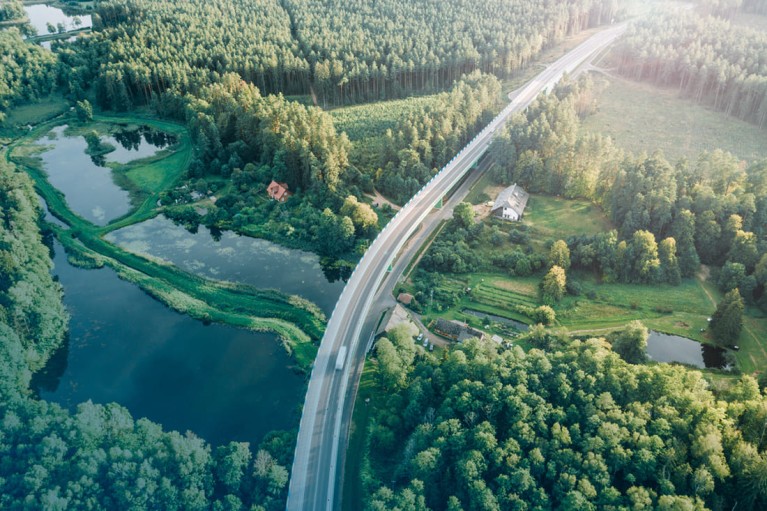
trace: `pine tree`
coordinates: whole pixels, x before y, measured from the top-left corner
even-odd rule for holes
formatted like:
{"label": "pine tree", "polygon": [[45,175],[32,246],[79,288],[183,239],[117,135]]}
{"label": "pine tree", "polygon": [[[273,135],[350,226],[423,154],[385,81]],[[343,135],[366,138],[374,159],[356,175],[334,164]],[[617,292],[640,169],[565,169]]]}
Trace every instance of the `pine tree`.
{"label": "pine tree", "polygon": [[716,340],[721,343],[726,345],[730,345],[736,342],[740,335],[743,324],[743,319],[744,303],[742,298],[738,289],[736,288],[726,294],[723,300],[719,303],[710,323],[710,327]]}

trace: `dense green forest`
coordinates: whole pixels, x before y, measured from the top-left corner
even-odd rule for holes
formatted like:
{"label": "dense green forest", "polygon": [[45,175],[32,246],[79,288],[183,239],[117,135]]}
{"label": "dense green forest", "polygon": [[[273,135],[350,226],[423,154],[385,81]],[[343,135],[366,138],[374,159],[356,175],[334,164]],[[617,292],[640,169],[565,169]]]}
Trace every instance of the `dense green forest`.
{"label": "dense green forest", "polygon": [[62,341],[67,327],[68,316],[61,301],[62,287],[54,281],[50,273],[52,266],[48,250],[42,243],[38,220],[37,198],[27,177],[17,172],[7,163],[0,161],[0,338],[8,340],[2,344],[5,353],[2,359],[8,363],[0,366],[4,374],[0,381],[2,396],[7,396],[10,388],[24,388],[29,382],[30,372],[41,368]]}
{"label": "dense green forest", "polygon": [[[749,165],[720,150],[702,153],[695,162],[683,160],[671,165],[661,154],[626,155],[607,138],[580,131],[579,112],[587,114],[593,106],[590,100],[593,84],[587,77],[577,82],[564,84],[552,94],[537,100],[525,113],[515,116],[493,143],[498,165],[492,171],[495,178],[504,183],[517,182],[531,191],[593,200],[607,211],[618,231],[590,236],[575,236],[567,239],[574,267],[597,270],[609,281],[648,283],[678,281],[675,270],[668,270],[673,258],[683,278],[693,276],[701,262],[723,268],[718,280],[723,292],[738,287],[746,302],[764,301],[764,274],[760,269],[767,261],[767,161],[755,162]],[[668,253],[664,266],[658,254]]]}
{"label": "dense green forest", "polygon": [[0,367],[0,506],[4,509],[211,509],[232,510],[246,508],[257,510],[283,509],[294,440],[292,432],[267,436],[254,456],[247,443],[233,443],[213,449],[194,435],[163,431],[161,427],[145,419],[134,420],[127,410],[116,404],[102,406],[87,402],[79,405],[76,412],[71,413],[57,405],[30,397],[29,384],[32,372],[40,368],[62,342],[67,328],[68,317],[61,300],[61,287],[52,277],[49,249],[43,242],[40,227],[40,210],[30,179],[5,162],[0,162],[0,350],[3,362]]}
{"label": "dense green forest", "polygon": [[681,13],[659,15],[633,24],[624,38],[615,46],[615,61],[620,73],[632,79],[650,81],[659,85],[678,88],[681,94],[731,115],[764,127],[767,122],[767,33],[731,25],[726,21],[712,17],[703,18],[693,12]]}
{"label": "dense green forest", "polygon": [[376,187],[393,200],[403,203],[412,196],[441,168],[494,116],[500,92],[500,83],[494,76],[476,71],[459,80],[449,92],[438,95],[431,104],[403,119],[394,130],[388,130],[378,143],[377,150],[370,169],[374,169]]}
{"label": "dense green forest", "polygon": [[767,402],[754,378],[746,377],[719,390],[698,372],[672,365],[631,365],[620,359],[603,339],[575,341],[555,337],[552,351],[509,349],[499,353],[491,342],[471,340],[433,357],[419,350],[408,336],[395,333],[379,341],[376,349],[375,396],[367,439],[362,479],[369,496],[365,505],[369,510],[441,509],[456,510],[597,509],[763,509],[767,504],[767,461],[763,434]]}
{"label": "dense green forest", "polygon": [[23,3],[19,0],[9,0],[0,5],[0,22],[23,19],[26,15],[23,9]]}
{"label": "dense green forest", "polygon": [[[93,31],[50,51],[24,41],[20,29],[5,23],[25,16],[18,0],[0,4],[0,126],[9,110],[55,93],[75,105],[84,122],[101,110],[140,111],[184,124],[195,146],[184,179],[162,193],[158,205],[166,215],[191,227],[199,222],[315,251],[324,257],[354,260],[363,254],[385,219],[362,198],[376,189],[403,204],[498,111],[503,78],[534,63],[541,51],[578,32],[623,17],[619,0],[409,0],[111,0],[93,4]],[[611,337],[616,354],[603,339],[571,340],[535,326],[526,342],[548,351],[513,348],[499,353],[494,346],[474,340],[433,357],[416,349],[411,337],[394,333],[376,345],[375,395],[362,475],[369,509],[759,509],[767,507],[767,401],[752,377],[713,385],[699,373],[674,366],[627,364],[643,359],[641,324]],[[493,143],[491,176],[500,184],[520,183],[530,191],[590,200],[605,211],[617,230],[554,241],[544,254],[533,249],[523,228],[507,232],[475,221],[469,204],[461,205],[423,259],[416,295],[443,292],[431,279],[441,273],[471,273],[492,265],[518,277],[548,270],[541,289],[547,303],[578,291],[570,270],[593,271],[605,282],[678,284],[705,263],[714,267],[713,278],[726,296],[711,318],[715,337],[731,345],[740,331],[744,306],[767,306],[767,162],[742,162],[722,151],[705,152],[693,161],[668,162],[662,154],[625,154],[607,138],[580,130],[580,119],[594,110],[592,82],[567,82],[510,121]],[[169,432],[115,404],[81,403],[74,412],[31,396],[29,379],[65,340],[68,317],[61,300],[62,288],[51,275],[51,261],[31,180],[0,157],[0,431],[0,509],[284,509],[295,432],[270,434],[258,447],[235,442],[215,448],[191,433]],[[682,95],[760,126],[767,124],[767,40],[763,34],[691,12],[636,22],[613,55],[621,75],[679,89]],[[435,93],[388,125],[347,137],[322,108]],[[740,12],[767,14],[765,0],[703,0],[701,9],[727,19]],[[287,183],[293,195],[284,203],[268,200],[265,187],[273,180]],[[560,313],[545,305],[519,312],[548,325]],[[518,246],[505,254],[478,254],[477,247],[510,241]]]}
{"label": "dense green forest", "polygon": [[56,84],[57,68],[55,56],[50,52],[36,45],[32,45],[25,42],[16,28],[7,28],[0,30],[0,63],[2,63],[2,72],[0,72],[0,126],[3,122],[7,111],[11,106],[22,101],[28,101],[43,97],[50,93]]}
{"label": "dense green forest", "polygon": [[364,2],[320,1],[227,0],[179,2],[167,1],[134,0],[99,4],[95,19],[96,37],[90,40],[90,52],[101,64],[98,70],[81,69],[83,81],[96,73],[100,102],[118,109],[146,103],[164,91],[194,92],[231,71],[267,93],[312,93],[321,103],[384,99],[447,86],[464,74],[476,69],[504,75],[529,63],[543,48],[585,28],[611,20],[619,10],[616,0],[570,0],[563,2],[495,0],[481,3],[464,1],[446,3],[433,0]]}

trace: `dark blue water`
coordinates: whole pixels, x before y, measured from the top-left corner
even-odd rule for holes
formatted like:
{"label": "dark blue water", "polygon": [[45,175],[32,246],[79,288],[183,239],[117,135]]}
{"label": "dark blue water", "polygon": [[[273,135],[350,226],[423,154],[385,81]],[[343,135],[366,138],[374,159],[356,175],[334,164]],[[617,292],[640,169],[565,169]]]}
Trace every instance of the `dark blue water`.
{"label": "dark blue water", "polygon": [[296,428],[300,419],[299,409],[305,388],[304,377],[293,371],[292,362],[274,335],[248,331],[220,325],[206,325],[169,309],[143,292],[134,285],[119,279],[112,269],[82,270],[69,264],[61,246],[56,243],[55,272],[64,287],[64,301],[71,315],[69,341],[35,380],[40,397],[74,409],[78,403],[91,399],[97,403],[116,402],[128,408],[135,417],[146,417],[163,425],[165,429],[193,432],[216,445],[231,441],[248,441],[256,445],[269,430]]}

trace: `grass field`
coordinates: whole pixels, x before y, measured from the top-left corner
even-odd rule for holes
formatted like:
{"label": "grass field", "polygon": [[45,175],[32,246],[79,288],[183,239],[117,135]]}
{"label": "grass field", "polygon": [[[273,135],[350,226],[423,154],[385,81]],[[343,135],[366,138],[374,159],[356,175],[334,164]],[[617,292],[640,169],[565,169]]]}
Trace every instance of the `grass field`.
{"label": "grass field", "polygon": [[28,131],[26,127],[29,125],[33,126],[51,119],[69,110],[70,106],[68,101],[62,96],[58,94],[53,94],[48,97],[40,100],[34,103],[16,106],[10,109],[7,113],[7,117],[4,123],[0,127],[0,143],[10,143],[12,139],[19,137]]}
{"label": "grass field", "polygon": [[523,219],[523,223],[529,226],[534,236],[544,240],[551,239],[563,239],[573,235],[592,235],[611,230],[613,226],[598,206],[584,200],[571,200],[536,194],[530,196]]}
{"label": "grass field", "polygon": [[[767,145],[765,141],[765,132],[750,124],[707,109],[688,100],[679,98],[676,90],[661,89],[649,84],[634,82],[611,76],[605,89],[595,98],[600,111],[584,120],[583,129],[611,136],[618,146],[637,154],[644,151],[650,153],[659,148],[672,163],[682,157],[694,160],[701,151],[719,148],[730,152],[744,160],[751,161],[767,157]],[[596,75],[594,80],[602,80],[604,75]]]}
{"label": "grass field", "polygon": [[[557,327],[578,335],[605,335],[633,320],[640,320],[650,329],[681,336],[705,343],[714,343],[708,331],[708,319],[723,296],[713,283],[696,279],[687,279],[680,285],[637,285],[602,282],[598,275],[589,272],[570,270],[567,280],[579,282],[581,290],[580,296],[567,296],[553,307],[557,314]],[[441,289],[445,296],[459,296],[458,304],[450,305],[436,302],[425,304],[424,317],[426,322],[438,317],[461,320],[490,333],[508,334],[507,328],[497,324],[483,325],[480,319],[464,313],[464,309],[472,309],[527,323],[531,320],[519,312],[516,306],[533,307],[540,305],[539,285],[543,277],[542,272],[529,277],[515,277],[489,268],[485,272],[466,275],[442,275]],[[610,222],[599,208],[586,201],[570,200],[532,194],[523,222],[530,237],[530,245],[538,252],[546,252],[546,240],[563,239],[575,234],[593,234],[611,229]],[[767,319],[761,311],[749,307],[744,318],[744,330],[738,342],[741,349],[735,355],[742,372],[751,373],[767,365]],[[480,199],[483,192],[495,186],[490,180],[482,180],[471,193]],[[499,248],[483,243],[475,250],[488,252]],[[408,291],[415,291],[415,286],[406,286]],[[512,248],[504,244],[503,249]]]}

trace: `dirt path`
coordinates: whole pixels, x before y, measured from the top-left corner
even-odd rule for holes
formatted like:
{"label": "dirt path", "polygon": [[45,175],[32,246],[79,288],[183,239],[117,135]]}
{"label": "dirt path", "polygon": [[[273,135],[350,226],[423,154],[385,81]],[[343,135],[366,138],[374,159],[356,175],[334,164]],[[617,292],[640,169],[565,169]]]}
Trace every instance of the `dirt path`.
{"label": "dirt path", "polygon": [[402,208],[398,205],[385,198],[383,195],[381,195],[379,191],[374,189],[374,194],[365,194],[371,198],[380,206],[384,204],[388,204],[393,210],[398,211]]}
{"label": "dirt path", "polygon": [[572,334],[578,335],[583,334],[588,334],[598,332],[609,332],[619,330],[621,326],[615,326],[611,327],[602,328],[594,329],[572,330],[567,330],[567,333]]}
{"label": "dirt path", "polygon": [[710,268],[705,265],[701,265],[701,269],[696,275],[699,284],[701,288],[706,295],[709,300],[715,309],[718,304],[712,295],[706,288],[703,284],[706,280],[707,281],[710,275]]}

